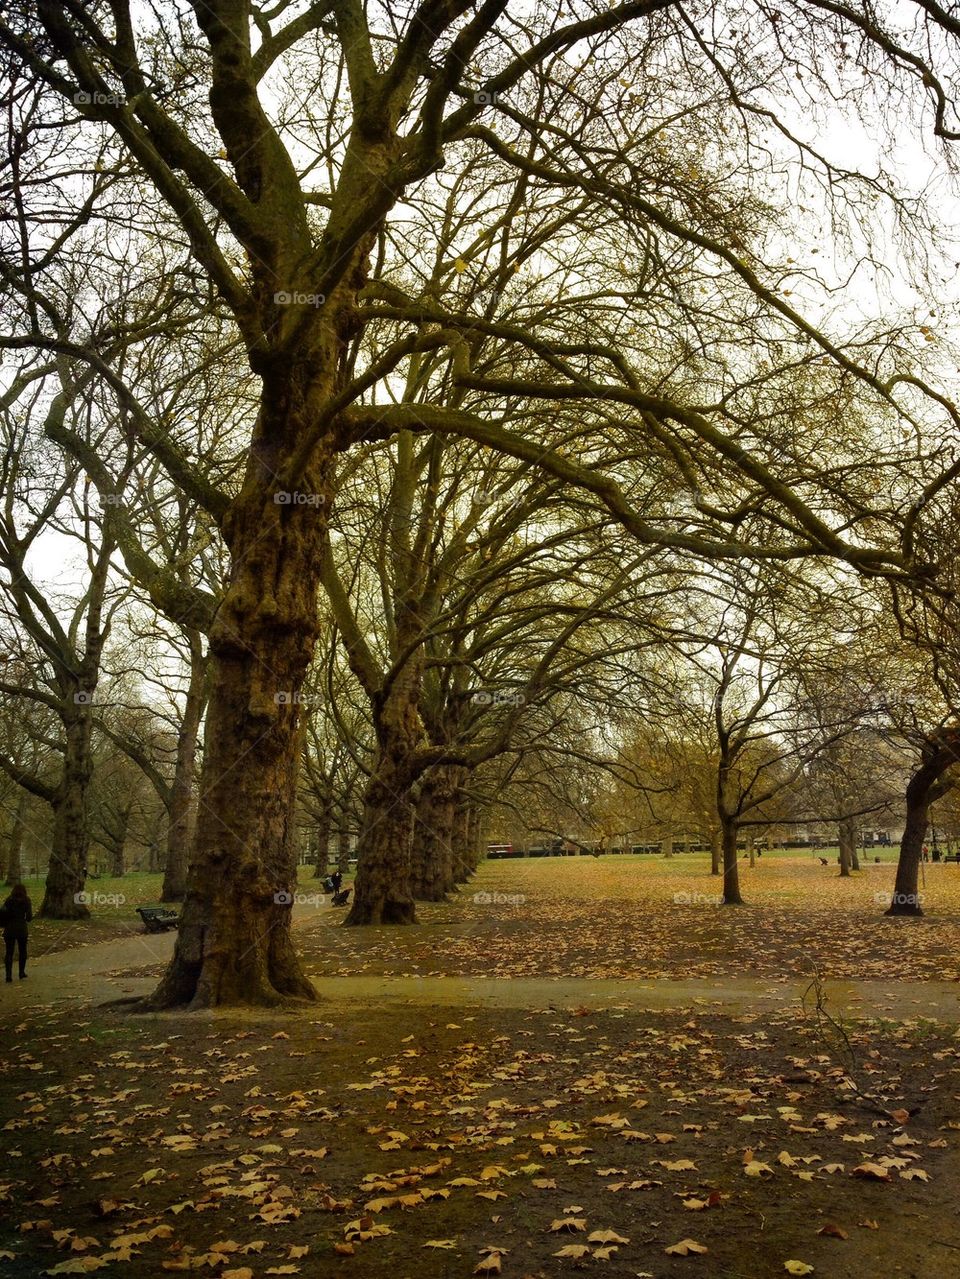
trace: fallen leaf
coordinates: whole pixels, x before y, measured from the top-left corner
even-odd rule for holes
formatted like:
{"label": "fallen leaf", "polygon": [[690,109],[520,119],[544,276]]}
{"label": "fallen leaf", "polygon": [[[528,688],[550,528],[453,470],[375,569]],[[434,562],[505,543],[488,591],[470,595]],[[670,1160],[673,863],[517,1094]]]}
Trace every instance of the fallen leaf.
{"label": "fallen leaf", "polygon": [[617,1234],[613,1229],[595,1231],[589,1234],[586,1242],[606,1245],[613,1244],[624,1245],[629,1244],[630,1240]]}
{"label": "fallen leaf", "polygon": [[708,1248],[691,1239],[683,1239],[677,1243],[664,1248],[664,1252],[669,1255],[687,1256],[693,1254],[704,1254],[708,1252]]}
{"label": "fallen leaf", "polygon": [[889,1169],[878,1164],[868,1162],[855,1167],[852,1171],[851,1175],[863,1178],[885,1181],[890,1181]]}

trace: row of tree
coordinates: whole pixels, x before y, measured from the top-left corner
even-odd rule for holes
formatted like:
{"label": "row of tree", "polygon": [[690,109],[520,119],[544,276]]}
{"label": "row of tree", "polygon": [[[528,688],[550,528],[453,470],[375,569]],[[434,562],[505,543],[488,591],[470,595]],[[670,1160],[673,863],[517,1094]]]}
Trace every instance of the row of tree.
{"label": "row of tree", "polygon": [[[0,535],[9,676],[0,686],[47,754],[6,753],[5,772],[49,806],[54,819],[45,910],[70,913],[83,880],[95,739],[104,734],[166,795],[169,891],[185,893],[175,958],[153,1001],[160,1006],[314,996],[292,944],[288,900],[304,803],[322,824],[358,792],[359,866],[349,923],[411,922],[416,896],[441,895],[467,872],[482,839],[482,810],[524,779],[649,771],[628,744],[662,709],[679,744],[691,685],[713,683],[721,853],[728,900],[736,901],[736,832],[782,783],[851,746],[890,690],[924,671],[921,712],[893,712],[926,754],[914,815],[950,769],[955,695],[956,363],[937,317],[949,289],[951,247],[938,211],[897,169],[896,138],[955,139],[956,20],[930,0],[887,15],[864,3],[687,7],[670,0],[573,0],[512,12],[505,1],[217,0],[140,8],[121,0],[13,0],[0,23],[7,150],[2,227],[5,501]],[[890,143],[851,168],[816,139],[852,117]],[[112,714],[113,703],[142,708],[145,681],[157,688],[174,763],[159,764],[156,720]],[[52,587],[72,544],[82,570]]]}

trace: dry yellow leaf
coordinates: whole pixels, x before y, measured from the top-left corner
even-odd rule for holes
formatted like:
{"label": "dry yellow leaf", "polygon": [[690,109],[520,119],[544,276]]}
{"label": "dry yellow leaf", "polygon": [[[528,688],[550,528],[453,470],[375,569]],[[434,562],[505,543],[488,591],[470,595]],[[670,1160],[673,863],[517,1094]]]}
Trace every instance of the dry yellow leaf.
{"label": "dry yellow leaf", "polygon": [[673,1255],[686,1256],[694,1254],[704,1254],[708,1252],[708,1248],[691,1239],[687,1238],[665,1248],[664,1252],[669,1255]]}
{"label": "dry yellow leaf", "polygon": [[885,1181],[890,1181],[889,1169],[876,1163],[866,1162],[853,1169],[851,1175],[869,1179],[873,1179]]}
{"label": "dry yellow leaf", "polygon": [[591,1232],[588,1236],[588,1243],[595,1243],[604,1245],[615,1244],[625,1245],[629,1243],[629,1239],[621,1236],[611,1229],[607,1230],[599,1230]]}

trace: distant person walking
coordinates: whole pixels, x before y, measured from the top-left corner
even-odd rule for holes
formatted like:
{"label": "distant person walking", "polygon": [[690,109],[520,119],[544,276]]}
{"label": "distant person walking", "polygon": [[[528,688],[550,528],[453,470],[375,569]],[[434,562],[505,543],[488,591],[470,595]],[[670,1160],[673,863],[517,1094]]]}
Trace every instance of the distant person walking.
{"label": "distant person walking", "polygon": [[33,917],[32,904],[24,884],[16,884],[0,910],[5,948],[5,973],[7,982],[11,982],[14,950],[16,947],[18,953],[19,975],[21,979],[26,978],[26,971],[28,936],[28,926]]}

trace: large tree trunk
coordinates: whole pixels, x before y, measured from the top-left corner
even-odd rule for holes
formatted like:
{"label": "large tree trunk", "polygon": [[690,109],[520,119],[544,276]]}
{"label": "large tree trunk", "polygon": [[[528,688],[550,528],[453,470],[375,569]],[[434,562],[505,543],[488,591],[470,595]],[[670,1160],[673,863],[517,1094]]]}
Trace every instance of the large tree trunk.
{"label": "large tree trunk", "polygon": [[90,913],[84,899],[89,846],[88,811],[87,807],[89,786],[92,774],[91,739],[92,717],[88,690],[76,694],[89,700],[82,702],[72,702],[65,714],[65,746],[61,779],[53,805],[54,817],[52,842],[44,895],[39,914],[44,917],[60,919],[87,918]]}
{"label": "large tree trunk", "polygon": [[10,887],[22,881],[22,869],[21,860],[28,798],[26,792],[21,789],[18,796],[7,847],[5,884]]}
{"label": "large tree trunk", "polygon": [[411,890],[411,850],[413,811],[402,770],[394,771],[383,763],[367,786],[358,842],[358,860],[352,907],[344,922],[347,926],[373,924],[407,924],[416,922],[415,905]]}
{"label": "large tree trunk", "polygon": [[[329,449],[322,464],[315,455],[300,486],[317,499],[309,504],[274,501],[278,475],[319,408],[311,399],[312,389],[265,377],[264,397],[243,489],[223,520],[223,531],[232,557],[228,586],[209,636],[210,691],[195,838],[174,957],[151,1002],[155,1006],[243,1003],[271,1005],[286,997],[316,998],[296,954],[291,935],[291,904],[296,885],[295,805],[301,745],[300,692],[317,638],[319,569],[331,470]],[[281,420],[267,419],[268,406]],[[279,366],[270,373],[280,380]]]}
{"label": "large tree trunk", "polygon": [[194,812],[194,784],[199,733],[206,697],[207,665],[202,636],[197,630],[186,630],[190,651],[190,671],[183,716],[178,731],[176,762],[169,809],[164,876],[160,900],[166,902],[183,900],[186,890],[187,868],[191,843]]}
{"label": "large tree trunk", "polygon": [[423,743],[423,729],[418,707],[420,687],[419,668],[412,660],[395,676],[386,694],[373,698],[374,723],[378,742],[377,758],[365,792],[357,854],[358,861],[352,906],[344,922],[348,926],[374,924],[407,924],[417,922],[411,884],[411,848],[413,829],[411,790],[420,771],[416,762],[417,750]]}
{"label": "large tree trunk", "polygon": [[415,899],[425,901],[442,901],[454,886],[453,836],[461,769],[442,765],[430,770],[422,780],[415,816],[412,849],[411,889]]}
{"label": "large tree trunk", "polygon": [[737,842],[738,836],[738,824],[735,818],[725,816],[721,818],[722,823],[721,834],[723,869],[723,905],[743,904],[739,883],[739,871]]}
{"label": "large tree trunk", "polygon": [[893,898],[886,916],[921,916],[923,912],[920,904],[919,873],[928,824],[930,805],[948,791],[953,784],[952,779],[944,778],[946,771],[960,759],[960,743],[957,729],[943,729],[925,743],[921,764],[910,779],[906,789],[906,818],[900,849]]}

